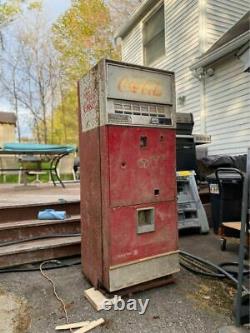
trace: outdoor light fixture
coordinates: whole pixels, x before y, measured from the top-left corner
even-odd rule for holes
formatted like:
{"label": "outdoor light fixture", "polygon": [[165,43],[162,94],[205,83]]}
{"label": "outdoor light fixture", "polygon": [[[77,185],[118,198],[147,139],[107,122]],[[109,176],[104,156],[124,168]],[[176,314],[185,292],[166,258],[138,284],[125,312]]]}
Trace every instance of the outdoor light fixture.
{"label": "outdoor light fixture", "polygon": [[185,105],[186,100],[186,96],[182,95],[183,96],[179,96],[177,100],[178,101],[178,105],[183,106]]}
{"label": "outdoor light fixture", "polygon": [[210,69],[209,67],[206,71],[207,76],[210,77],[214,75],[215,74],[215,70],[214,69],[210,67]]}

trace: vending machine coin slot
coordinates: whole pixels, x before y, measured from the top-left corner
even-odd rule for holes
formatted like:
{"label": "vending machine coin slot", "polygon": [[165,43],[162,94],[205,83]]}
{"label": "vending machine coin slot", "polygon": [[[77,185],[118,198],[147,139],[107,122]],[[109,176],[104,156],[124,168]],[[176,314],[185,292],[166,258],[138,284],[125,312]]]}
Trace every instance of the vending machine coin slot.
{"label": "vending machine coin slot", "polygon": [[140,147],[142,148],[147,146],[147,141],[148,141],[146,136],[141,136],[140,139]]}
{"label": "vending machine coin slot", "polygon": [[158,189],[154,189],[154,194],[155,196],[159,196],[160,192],[160,190]]}

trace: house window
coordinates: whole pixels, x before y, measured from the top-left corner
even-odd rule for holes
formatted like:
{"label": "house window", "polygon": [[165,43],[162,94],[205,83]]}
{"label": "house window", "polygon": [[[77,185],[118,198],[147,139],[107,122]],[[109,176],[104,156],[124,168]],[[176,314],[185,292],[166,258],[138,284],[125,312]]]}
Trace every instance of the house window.
{"label": "house window", "polygon": [[165,33],[164,10],[164,4],[159,9],[150,16],[145,22],[143,28],[143,35],[144,57],[144,64],[149,65],[153,63],[157,59],[165,54]]}

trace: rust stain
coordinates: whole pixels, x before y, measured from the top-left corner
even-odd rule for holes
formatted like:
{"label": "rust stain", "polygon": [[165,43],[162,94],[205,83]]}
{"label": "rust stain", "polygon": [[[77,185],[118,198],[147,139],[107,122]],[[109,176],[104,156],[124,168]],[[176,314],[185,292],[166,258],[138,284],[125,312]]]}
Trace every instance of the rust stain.
{"label": "rust stain", "polygon": [[166,156],[164,155],[160,155],[154,156],[154,155],[147,159],[139,159],[137,162],[137,166],[140,168],[158,168],[160,164],[167,160]]}

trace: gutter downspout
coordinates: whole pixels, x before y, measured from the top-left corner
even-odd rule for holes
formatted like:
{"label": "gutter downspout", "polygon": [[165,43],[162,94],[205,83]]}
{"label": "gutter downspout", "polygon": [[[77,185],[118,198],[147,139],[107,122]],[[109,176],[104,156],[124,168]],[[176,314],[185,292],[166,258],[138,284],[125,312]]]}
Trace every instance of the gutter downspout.
{"label": "gutter downspout", "polygon": [[249,38],[250,31],[248,30],[239,36],[230,41],[224,45],[213,51],[209,52],[209,54],[204,56],[194,64],[190,66],[191,71],[195,70],[195,69],[204,67],[214,62],[228,54],[241,47],[248,42],[249,42],[250,36]]}
{"label": "gutter downspout", "polygon": [[[200,55],[202,55],[206,50],[207,43],[206,26],[207,15],[206,10],[207,0],[199,0],[199,37],[200,41],[199,46]],[[207,134],[207,114],[206,93],[206,78],[204,74],[205,73],[201,73],[200,82],[200,121],[201,133],[206,134]]]}

